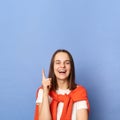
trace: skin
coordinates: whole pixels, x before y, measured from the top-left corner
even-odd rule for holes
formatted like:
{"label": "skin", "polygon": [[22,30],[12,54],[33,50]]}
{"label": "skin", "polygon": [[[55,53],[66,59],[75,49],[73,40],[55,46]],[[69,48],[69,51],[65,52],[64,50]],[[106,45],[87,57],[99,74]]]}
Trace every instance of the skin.
{"label": "skin", "polygon": [[[60,53],[57,53],[54,59],[55,63],[54,61],[54,72],[56,76],[58,87],[61,89],[67,89],[68,87],[68,77],[70,73],[71,69],[70,59],[68,55],[69,54],[67,54],[63,52],[58,52]],[[61,72],[62,70],[63,72],[64,73]]]}
{"label": "skin", "polygon": [[[54,60],[54,72],[56,76],[58,87],[58,88],[63,89],[64,89],[64,90],[68,88],[68,79],[71,69],[70,59],[67,53],[63,52],[60,52],[56,54]],[[49,104],[49,95],[48,95],[51,85],[51,78],[46,78],[44,71],[43,69],[42,72],[42,77],[43,93],[43,102],[39,104],[39,116],[40,114],[39,120],[52,120],[51,117],[50,109]],[[83,110],[78,110],[76,116],[77,114],[77,120],[88,120],[88,113],[86,109],[81,109]]]}
{"label": "skin", "polygon": [[39,104],[39,120],[52,120],[51,117],[50,109],[49,104],[49,98],[48,100],[49,96],[48,94],[50,89],[51,83],[51,78],[46,78],[45,75],[44,70],[42,70],[42,78],[43,92],[43,101],[42,99],[43,102]]}
{"label": "skin", "polygon": [[78,110],[77,113],[77,120],[88,120],[88,113],[87,109],[80,109],[82,110]]}

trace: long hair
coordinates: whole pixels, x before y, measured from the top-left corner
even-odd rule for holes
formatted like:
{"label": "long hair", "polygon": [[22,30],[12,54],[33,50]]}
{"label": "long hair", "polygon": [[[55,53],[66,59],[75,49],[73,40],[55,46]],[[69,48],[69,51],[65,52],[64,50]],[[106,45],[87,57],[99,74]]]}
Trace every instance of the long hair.
{"label": "long hair", "polygon": [[59,87],[58,86],[55,74],[54,73],[54,59],[56,54],[60,52],[62,52],[67,53],[70,59],[71,69],[70,74],[68,80],[68,87],[71,91],[72,90],[76,88],[75,77],[75,70],[73,58],[71,54],[69,54],[71,53],[64,49],[59,49],[55,51],[51,59],[49,70],[49,72],[48,77],[51,78],[52,78],[52,85],[51,90],[55,90]]}

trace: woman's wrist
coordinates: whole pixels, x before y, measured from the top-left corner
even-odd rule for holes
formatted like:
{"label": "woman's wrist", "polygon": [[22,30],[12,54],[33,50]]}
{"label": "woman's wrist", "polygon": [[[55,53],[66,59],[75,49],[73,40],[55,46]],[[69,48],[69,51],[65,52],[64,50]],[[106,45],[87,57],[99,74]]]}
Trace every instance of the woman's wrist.
{"label": "woman's wrist", "polygon": [[48,95],[49,91],[48,88],[43,88],[43,93],[44,95]]}

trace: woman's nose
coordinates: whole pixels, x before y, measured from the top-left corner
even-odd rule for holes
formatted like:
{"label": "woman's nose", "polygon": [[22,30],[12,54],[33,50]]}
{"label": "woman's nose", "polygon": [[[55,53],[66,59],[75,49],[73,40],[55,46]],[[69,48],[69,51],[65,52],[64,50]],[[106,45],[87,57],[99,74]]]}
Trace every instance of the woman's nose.
{"label": "woman's nose", "polygon": [[65,67],[65,64],[63,63],[61,63],[61,67]]}

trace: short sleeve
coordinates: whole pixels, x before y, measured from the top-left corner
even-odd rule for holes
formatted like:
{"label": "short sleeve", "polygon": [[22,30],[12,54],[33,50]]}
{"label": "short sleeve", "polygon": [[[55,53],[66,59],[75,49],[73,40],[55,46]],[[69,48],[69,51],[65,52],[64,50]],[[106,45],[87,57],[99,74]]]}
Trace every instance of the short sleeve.
{"label": "short sleeve", "polygon": [[84,109],[88,109],[87,102],[84,100],[76,102],[77,110]]}
{"label": "short sleeve", "polygon": [[43,90],[44,89],[39,89],[38,94],[36,101],[36,103],[42,103]]}

